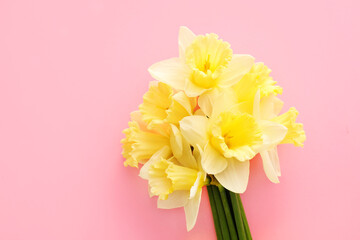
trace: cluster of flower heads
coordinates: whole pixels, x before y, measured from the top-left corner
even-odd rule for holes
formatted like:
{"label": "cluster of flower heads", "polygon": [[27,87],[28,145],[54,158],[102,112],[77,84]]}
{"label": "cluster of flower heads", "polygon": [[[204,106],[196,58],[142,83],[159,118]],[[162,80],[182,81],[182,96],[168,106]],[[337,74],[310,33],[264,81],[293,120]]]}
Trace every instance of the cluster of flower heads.
{"label": "cluster of flower heads", "polygon": [[279,182],[280,170],[277,149],[278,144],[291,143],[297,146],[303,146],[305,135],[302,123],[295,123],[298,113],[295,108],[290,108],[286,113],[279,114],[284,103],[277,97],[283,91],[269,75],[271,70],[262,63],[256,63],[251,55],[233,54],[230,44],[218,38],[217,34],[196,35],[186,27],[181,27],[179,33],[179,57],[165,60],[152,65],[149,69],[150,75],[158,81],[151,82],[148,92],[144,94],[139,110],[132,113],[128,128],[124,130],[125,137],[122,141],[125,166],[138,167],[141,163],[140,176],[148,181],[150,196],[158,196],[158,207],[167,209],[171,208],[184,207],[188,230],[192,229],[196,222],[203,186],[209,184],[210,180],[218,183],[233,192],[242,193],[246,190],[249,174],[250,160],[260,153],[266,175],[274,183]]}

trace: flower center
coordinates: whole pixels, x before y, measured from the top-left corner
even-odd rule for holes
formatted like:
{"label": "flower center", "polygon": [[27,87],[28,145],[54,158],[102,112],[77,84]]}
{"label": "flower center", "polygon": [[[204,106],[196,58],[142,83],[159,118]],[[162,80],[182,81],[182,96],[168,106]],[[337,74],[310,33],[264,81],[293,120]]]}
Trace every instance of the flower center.
{"label": "flower center", "polygon": [[213,87],[217,85],[218,81],[223,69],[227,68],[228,64],[232,58],[232,51],[229,43],[220,40],[216,34],[206,34],[197,36],[194,41],[186,50],[186,63],[193,69],[193,73],[190,79],[193,83],[200,87],[208,89]]}
{"label": "flower center", "polygon": [[249,114],[245,113],[223,112],[218,117],[211,131],[211,143],[213,147],[214,147],[226,157],[237,157],[241,158],[245,155],[248,155],[249,151],[254,146],[262,142],[262,132],[257,123],[255,119]]}

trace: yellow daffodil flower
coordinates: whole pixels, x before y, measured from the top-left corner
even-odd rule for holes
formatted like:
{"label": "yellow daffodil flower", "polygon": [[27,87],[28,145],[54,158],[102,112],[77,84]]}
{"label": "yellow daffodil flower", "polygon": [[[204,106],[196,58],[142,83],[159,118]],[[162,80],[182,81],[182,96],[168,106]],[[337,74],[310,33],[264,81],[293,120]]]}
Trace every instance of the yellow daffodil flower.
{"label": "yellow daffodil flower", "polygon": [[122,141],[123,145],[123,155],[126,160],[123,165],[127,166],[138,167],[138,163],[144,164],[154,153],[166,145],[170,147],[170,135],[172,135],[170,124],[179,125],[179,121],[186,116],[194,115],[194,110],[197,104],[195,98],[190,98],[185,95],[184,92],[175,92],[169,85],[159,82],[150,82],[149,91],[144,94],[143,98],[143,102],[139,107],[140,111],[134,112],[132,115],[132,120],[129,124],[129,128],[124,129],[125,137]]}
{"label": "yellow daffodil flower", "polygon": [[150,192],[150,196],[158,196],[158,207],[166,209],[184,207],[188,232],[194,227],[197,217],[201,198],[202,188],[206,183],[206,174],[202,169],[200,163],[200,152],[195,148],[192,149],[190,145],[181,135],[179,137],[180,132],[175,125],[171,125],[173,134],[175,135],[170,148],[166,146],[158,151],[141,169],[140,174],[141,177],[149,181]]}
{"label": "yellow daffodil flower", "polygon": [[217,88],[224,88],[232,86],[242,78],[251,68],[254,62],[254,57],[247,55],[233,54],[230,44],[218,38],[217,34],[196,35],[185,27],[180,27],[179,36],[179,57],[166,60],[156,63],[148,69],[153,78],[165,83],[178,90],[182,90],[190,97],[195,97]]}
{"label": "yellow daffodil flower", "polygon": [[[305,133],[303,129],[303,125],[300,123],[296,123],[298,112],[294,107],[290,108],[289,111],[281,115],[278,115],[282,108],[283,102],[273,94],[271,94],[262,98],[260,92],[258,91],[255,97],[254,102],[254,117],[259,120],[269,120],[280,124],[284,126],[287,130],[286,134],[279,144],[291,143],[297,146],[303,146],[303,144],[306,139]],[[277,152],[277,143],[260,152],[262,158],[264,170],[269,180],[275,183],[279,182],[278,178],[281,174],[279,160]]]}
{"label": "yellow daffodil flower", "polygon": [[126,160],[124,163],[125,166],[138,167],[138,162],[143,164],[155,154],[159,150],[165,146],[170,146],[170,135],[164,135],[159,132],[150,130],[147,127],[146,123],[142,121],[142,116],[140,112],[136,111],[131,114],[131,120],[133,120],[128,123],[130,127],[124,130],[125,138],[121,140],[123,145],[123,149],[122,154]]}

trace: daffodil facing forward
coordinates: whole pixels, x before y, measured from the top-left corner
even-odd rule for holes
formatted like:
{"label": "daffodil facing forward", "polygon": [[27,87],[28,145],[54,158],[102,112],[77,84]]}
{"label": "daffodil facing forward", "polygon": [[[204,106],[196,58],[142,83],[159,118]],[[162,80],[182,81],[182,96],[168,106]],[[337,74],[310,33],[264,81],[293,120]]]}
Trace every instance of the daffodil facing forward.
{"label": "daffodil facing forward", "polygon": [[[180,121],[180,125],[181,131],[187,141],[203,150],[201,160],[203,169],[209,174],[213,174],[220,184],[233,192],[242,193],[246,190],[249,174],[249,162],[256,154],[272,145],[278,144],[286,134],[287,128],[278,123],[264,120],[258,121],[249,113],[239,111],[235,109],[226,109],[226,97],[222,94],[218,96],[216,103],[209,107],[202,107],[206,116],[189,116]],[[199,102],[199,104],[203,104],[207,102]]]}
{"label": "daffodil facing forward", "polygon": [[167,84],[176,89],[182,90],[190,97],[195,97],[215,89],[229,87],[233,85],[245,75],[251,68],[254,62],[254,57],[247,55],[233,54],[230,44],[218,38],[217,34],[196,35],[185,27],[180,27],[179,36],[179,57],[166,60],[156,63],[149,68],[150,74],[156,79]]}

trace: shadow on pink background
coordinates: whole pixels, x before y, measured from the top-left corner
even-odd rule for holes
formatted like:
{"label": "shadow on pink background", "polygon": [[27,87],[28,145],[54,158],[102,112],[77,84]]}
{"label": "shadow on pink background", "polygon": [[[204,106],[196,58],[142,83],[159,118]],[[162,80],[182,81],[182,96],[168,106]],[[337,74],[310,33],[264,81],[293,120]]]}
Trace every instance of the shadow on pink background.
{"label": "shadow on pink background", "polygon": [[48,1],[12,1],[1,0],[0,8],[0,239],[4,240],[155,239],[216,239],[207,194],[204,194],[197,224],[193,231],[187,234],[183,209],[162,210],[156,209],[156,200],[148,198],[147,183],[137,176],[139,170],[123,167],[120,140],[123,136],[121,132],[127,125],[130,112],[136,109],[151,79],[146,70],[152,63],[177,55],[177,35],[179,26],[186,25],[196,33],[215,32],[231,44],[235,53],[249,53],[267,64],[273,71],[272,76],[284,89],[285,110],[294,105],[300,112],[299,121],[303,122],[308,138],[303,149],[283,145],[279,148],[283,176],[279,185],[271,184],[265,177],[258,158],[253,159],[249,187],[243,198],[254,239],[278,240],[327,239],[360,239],[359,219],[360,211],[360,162],[358,157],[360,128],[359,105],[360,4],[356,1],[197,1]]}

